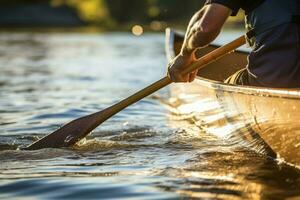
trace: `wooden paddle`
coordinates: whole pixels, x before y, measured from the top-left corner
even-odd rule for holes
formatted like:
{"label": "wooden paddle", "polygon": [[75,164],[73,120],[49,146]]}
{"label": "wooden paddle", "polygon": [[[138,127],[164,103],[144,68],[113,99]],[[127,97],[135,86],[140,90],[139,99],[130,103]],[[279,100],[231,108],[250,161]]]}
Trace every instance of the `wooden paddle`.
{"label": "wooden paddle", "polygon": [[[79,118],[72,121],[68,123],[52,133],[42,138],[25,148],[27,150],[35,150],[45,148],[52,148],[67,147],[73,145],[85,137],[93,130],[102,123],[111,117],[124,109],[130,105],[138,101],[160,89],[168,85],[172,82],[168,76],[167,76],[123,100],[101,111]],[[212,62],[233,51],[237,48],[245,44],[245,37],[241,36],[235,40],[207,54],[199,59],[183,71],[183,75],[189,73],[197,69],[199,69]]]}

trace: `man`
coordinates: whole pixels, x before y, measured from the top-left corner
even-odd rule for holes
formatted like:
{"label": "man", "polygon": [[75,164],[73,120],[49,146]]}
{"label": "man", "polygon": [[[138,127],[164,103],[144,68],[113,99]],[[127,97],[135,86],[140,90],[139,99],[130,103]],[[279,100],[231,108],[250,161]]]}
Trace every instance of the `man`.
{"label": "man", "polygon": [[240,9],[245,10],[246,22],[246,26],[248,30],[247,38],[248,42],[252,48],[252,50],[248,57],[248,63],[247,68],[238,72],[228,79],[227,83],[269,87],[300,88],[300,0],[207,0],[203,8],[194,15],[189,23],[182,48],[180,53],[169,65],[169,75],[173,82],[191,82],[196,78],[197,70],[183,77],[180,72],[186,67],[195,61],[194,52],[197,48],[204,47],[214,40],[219,34],[222,27],[229,16],[235,16]]}

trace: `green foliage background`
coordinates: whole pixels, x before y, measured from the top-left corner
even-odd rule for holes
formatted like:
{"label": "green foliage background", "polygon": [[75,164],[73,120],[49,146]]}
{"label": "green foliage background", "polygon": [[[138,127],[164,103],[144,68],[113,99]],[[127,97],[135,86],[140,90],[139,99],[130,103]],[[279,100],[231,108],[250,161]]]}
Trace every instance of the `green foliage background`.
{"label": "green foliage background", "polygon": [[187,22],[194,12],[202,7],[206,0],[1,0],[0,5],[3,6],[11,6],[29,4],[47,4],[54,7],[61,6],[67,6],[75,10],[79,17],[88,24],[94,25],[98,25],[106,27],[117,27],[125,25],[138,23],[141,24],[151,24],[149,23],[154,22],[173,24],[187,24]]}

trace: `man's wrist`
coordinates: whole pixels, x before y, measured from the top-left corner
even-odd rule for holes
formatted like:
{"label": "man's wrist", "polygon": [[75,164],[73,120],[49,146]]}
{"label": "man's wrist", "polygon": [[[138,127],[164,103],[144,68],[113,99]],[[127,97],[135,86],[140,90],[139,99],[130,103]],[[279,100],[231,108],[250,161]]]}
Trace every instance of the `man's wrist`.
{"label": "man's wrist", "polygon": [[195,61],[196,59],[194,52],[195,52],[195,49],[188,49],[184,48],[186,49],[182,49],[180,53],[180,55],[190,60]]}

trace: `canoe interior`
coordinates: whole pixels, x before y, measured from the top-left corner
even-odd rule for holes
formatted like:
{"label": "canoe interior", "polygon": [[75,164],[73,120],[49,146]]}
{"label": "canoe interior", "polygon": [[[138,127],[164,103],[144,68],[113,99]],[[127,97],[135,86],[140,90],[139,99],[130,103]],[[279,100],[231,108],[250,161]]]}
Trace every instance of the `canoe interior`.
{"label": "canoe interior", "polygon": [[[221,82],[228,78],[228,77],[237,71],[241,69],[246,67],[247,63],[247,57],[248,53],[243,51],[236,51],[234,52],[229,54],[225,56],[221,59],[208,65],[200,70],[199,71],[198,75],[201,77],[217,81],[221,81]],[[184,38],[182,34],[174,34],[174,45],[175,55],[179,54],[183,41]],[[196,56],[199,58],[204,55],[214,50],[220,46],[217,45],[209,45],[205,47],[198,50],[197,49]]]}

